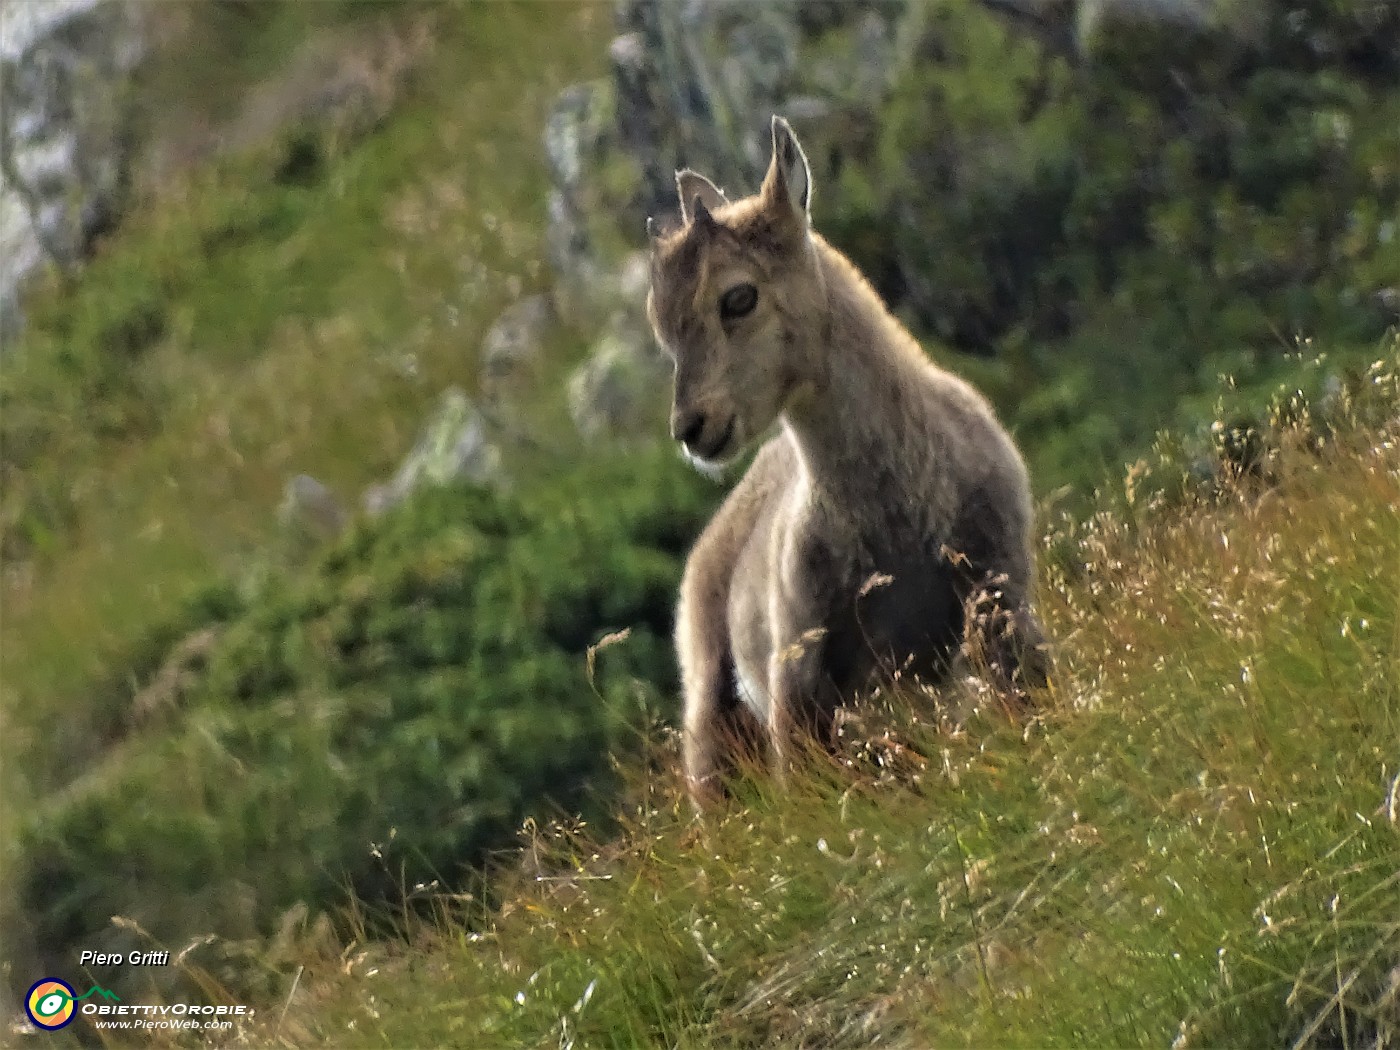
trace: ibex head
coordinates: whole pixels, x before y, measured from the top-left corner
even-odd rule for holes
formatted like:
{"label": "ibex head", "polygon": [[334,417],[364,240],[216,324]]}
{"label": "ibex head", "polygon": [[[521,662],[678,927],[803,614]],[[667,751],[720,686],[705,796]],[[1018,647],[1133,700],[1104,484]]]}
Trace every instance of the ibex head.
{"label": "ibex head", "polygon": [[652,222],[652,279],[647,311],[658,341],[675,362],[675,386],[670,431],[693,458],[705,464],[720,464],[734,457],[772,424],[810,376],[810,348],[816,344],[826,306],[810,228],[811,174],[804,152],[785,119],[773,116],[771,161],[759,194],[731,202],[707,177],[688,169],[676,173],[681,223],[670,232],[658,232]]}

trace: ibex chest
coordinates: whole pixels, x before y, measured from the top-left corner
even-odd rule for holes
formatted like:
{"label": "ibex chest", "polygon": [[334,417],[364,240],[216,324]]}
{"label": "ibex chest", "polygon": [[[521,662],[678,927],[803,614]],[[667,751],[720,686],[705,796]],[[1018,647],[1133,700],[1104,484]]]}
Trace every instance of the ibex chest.
{"label": "ibex chest", "polygon": [[811,609],[821,621],[823,643],[819,671],[843,699],[881,682],[914,676],[927,681],[943,677],[951,654],[961,638],[963,611],[957,569],[937,552],[913,545],[903,549],[884,547],[830,551],[834,584]]}
{"label": "ibex chest", "polygon": [[[736,677],[739,694],[760,717],[766,717],[776,677],[787,676],[801,695],[799,702],[828,710],[878,682],[915,676],[927,681],[941,677],[962,632],[962,608],[956,568],[941,556],[939,538],[917,530],[910,521],[903,532],[862,528],[859,523],[839,523],[819,515],[776,512],[769,529],[760,530],[736,567],[736,585],[731,609]],[[790,494],[789,512],[809,509],[794,505],[802,495]]]}

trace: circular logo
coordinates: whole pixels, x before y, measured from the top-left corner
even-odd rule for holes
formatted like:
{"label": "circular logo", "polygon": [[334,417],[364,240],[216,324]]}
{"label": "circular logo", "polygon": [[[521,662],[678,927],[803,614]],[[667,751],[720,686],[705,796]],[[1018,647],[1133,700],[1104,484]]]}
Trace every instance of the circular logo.
{"label": "circular logo", "polygon": [[64,981],[54,978],[46,978],[37,982],[30,988],[25,1001],[26,1012],[30,1021],[36,1026],[45,1030],[55,1030],[63,1028],[72,1021],[75,1013],[75,993],[73,988]]}

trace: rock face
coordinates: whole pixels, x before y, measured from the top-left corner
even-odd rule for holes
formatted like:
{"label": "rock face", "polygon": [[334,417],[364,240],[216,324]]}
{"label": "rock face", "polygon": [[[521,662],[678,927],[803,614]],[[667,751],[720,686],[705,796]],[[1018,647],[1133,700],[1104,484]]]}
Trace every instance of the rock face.
{"label": "rock face", "polygon": [[836,3],[777,0],[761,4],[740,4],[715,0],[622,0],[617,11],[621,33],[611,45],[614,137],[640,170],[633,212],[639,226],[648,214],[668,218],[674,209],[674,171],[693,165],[733,192],[749,192],[757,187],[768,155],[769,115],[780,111],[799,124],[830,117],[844,106],[876,107],[885,93],[897,29],[910,12],[907,0],[852,0]]}
{"label": "rock face", "polygon": [[740,4],[709,0],[669,3],[652,0],[622,0],[618,21],[624,32],[611,46],[619,140],[642,167],[641,205],[648,214],[669,215],[674,208],[674,170],[695,165],[731,191],[749,192],[756,188],[768,156],[769,116],[780,111],[797,123],[828,116],[845,104],[878,105],[886,88],[895,30],[909,12],[906,0],[852,0],[835,4],[782,0],[760,4]]}
{"label": "rock face", "polygon": [[[374,518],[403,502],[421,488],[464,481],[482,485],[504,486],[505,480],[501,468],[499,450],[490,437],[486,416],[460,389],[449,388],[421,429],[417,442],[388,481],[368,487],[361,498],[361,510]],[[341,534],[352,521],[352,514],[330,487],[312,476],[301,474],[288,480],[277,515],[290,551],[306,551]]]}
{"label": "rock face", "polygon": [[93,237],[111,224],[121,205],[130,145],[122,86],[145,55],[145,39],[138,7],[123,0],[0,0],[0,260],[0,296],[1,326],[14,332],[17,286],[45,257],[67,269],[80,262]]}
{"label": "rock face", "polygon": [[452,388],[444,394],[437,408],[424,426],[414,447],[389,482],[371,487],[364,495],[362,502],[367,513],[377,515],[400,503],[418,488],[434,484],[442,485],[461,480],[482,484],[499,484],[503,482],[499,451],[489,438],[486,421],[480,411],[460,389]]}
{"label": "rock face", "polygon": [[611,274],[608,295],[613,308],[600,336],[592,343],[587,359],[571,374],[568,391],[569,414],[580,434],[589,440],[604,437],[623,438],[639,434],[662,435],[671,367],[657,347],[645,315],[645,304],[649,282],[649,260],[644,252],[630,252]]}
{"label": "rock face", "polygon": [[293,477],[284,488],[284,496],[278,510],[279,521],[284,529],[316,538],[329,538],[341,533],[349,522],[349,516],[332,490],[322,482],[308,475],[303,474]]}
{"label": "rock face", "polygon": [[37,268],[43,259],[43,252],[34,233],[29,214],[17,192],[12,189],[0,171],[0,353],[17,334],[20,326],[18,307],[18,288],[23,279]]}
{"label": "rock face", "polygon": [[486,405],[494,412],[509,412],[514,395],[538,376],[545,349],[545,342],[556,321],[553,307],[548,297],[537,294],[522,298],[506,309],[487,332],[479,352],[481,390]]}
{"label": "rock face", "polygon": [[664,433],[665,410],[668,403],[669,367],[650,343],[650,336],[640,336],[626,329],[606,332],[593,346],[588,357],[570,377],[568,396],[570,414],[577,429],[584,438],[621,437],[649,433],[659,436]]}

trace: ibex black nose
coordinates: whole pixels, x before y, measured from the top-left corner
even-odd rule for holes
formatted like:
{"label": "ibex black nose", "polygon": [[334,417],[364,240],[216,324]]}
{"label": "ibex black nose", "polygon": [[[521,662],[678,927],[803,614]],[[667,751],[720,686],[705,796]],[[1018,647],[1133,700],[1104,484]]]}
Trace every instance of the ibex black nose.
{"label": "ibex black nose", "polygon": [[706,418],[703,412],[697,411],[682,412],[678,410],[672,415],[672,434],[674,438],[689,447],[693,446],[700,438],[705,426]]}

